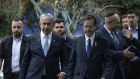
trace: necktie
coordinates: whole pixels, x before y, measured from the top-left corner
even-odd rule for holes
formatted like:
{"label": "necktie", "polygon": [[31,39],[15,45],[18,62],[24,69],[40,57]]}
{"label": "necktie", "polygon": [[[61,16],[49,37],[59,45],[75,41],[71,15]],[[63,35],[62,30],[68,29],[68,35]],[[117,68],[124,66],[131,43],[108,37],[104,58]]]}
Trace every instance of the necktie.
{"label": "necktie", "polygon": [[48,50],[48,37],[46,35],[44,38],[44,44],[43,48],[44,54],[46,57]]}
{"label": "necktie", "polygon": [[118,49],[119,45],[119,39],[118,41],[117,37],[114,32],[111,32],[114,43],[116,49]]}
{"label": "necktie", "polygon": [[87,50],[87,57],[89,58],[91,51],[91,39],[88,39]]}

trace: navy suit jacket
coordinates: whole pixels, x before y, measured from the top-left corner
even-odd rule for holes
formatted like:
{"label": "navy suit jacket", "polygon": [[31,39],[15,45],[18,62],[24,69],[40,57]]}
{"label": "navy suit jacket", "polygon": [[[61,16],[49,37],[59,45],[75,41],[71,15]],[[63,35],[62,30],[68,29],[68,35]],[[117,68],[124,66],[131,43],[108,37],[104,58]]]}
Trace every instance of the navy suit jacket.
{"label": "navy suit jacket", "polygon": [[74,39],[69,38],[71,37],[65,36],[66,47],[68,51],[68,55],[70,59],[70,57],[72,48],[73,40]]}
{"label": "navy suit jacket", "polygon": [[[11,66],[12,62],[11,64],[12,60],[11,62],[12,58],[12,48],[13,40],[13,36],[11,36],[13,35],[9,36],[3,39],[0,45],[0,58],[4,59],[3,74],[4,72],[4,79],[11,79],[12,75],[11,77],[12,71]],[[19,64],[21,65],[22,60],[25,52],[26,45],[28,41],[28,38],[27,37],[23,35],[20,49],[20,59]]]}
{"label": "navy suit jacket", "polygon": [[74,40],[73,48],[72,51],[70,59],[68,66],[68,75],[67,73],[68,79],[84,79],[84,76],[87,76],[88,78],[89,79],[101,79],[102,76],[106,78],[107,79],[111,79],[112,63],[111,59],[111,55],[109,53],[108,45],[107,41],[103,38],[97,35],[95,35],[95,37],[91,52],[90,56],[91,57],[87,58],[85,42],[85,37],[84,35],[75,39]]}
{"label": "navy suit jacket", "polygon": [[[54,33],[52,33],[52,38],[49,50],[48,51],[47,57],[46,55],[45,57],[41,44],[40,33],[33,35],[29,40],[29,44],[27,48],[26,47],[26,52],[24,57],[23,60],[21,67],[21,70],[19,78],[22,79],[41,79],[44,71],[44,66],[45,68],[46,74],[45,74],[47,77],[47,79],[58,79],[57,76],[58,72],[59,74],[61,70],[62,72],[66,72],[67,71],[67,67],[68,59],[67,53],[65,46],[65,42],[63,38],[59,36]],[[61,62],[61,69],[60,71],[59,61]]]}
{"label": "navy suit jacket", "polygon": [[96,33],[107,39],[107,40],[109,44],[109,48],[112,55],[112,60],[113,66],[112,77],[113,79],[116,69],[119,68],[121,72],[120,71],[121,75],[122,73],[123,79],[125,78],[124,71],[123,63],[124,63],[123,49],[125,45],[123,44],[125,43],[123,38],[120,32],[118,31],[116,31],[116,35],[120,43],[118,44],[120,44],[117,50],[116,47],[115,49],[114,43],[112,38],[108,32],[105,28],[106,27],[102,27],[96,31]]}

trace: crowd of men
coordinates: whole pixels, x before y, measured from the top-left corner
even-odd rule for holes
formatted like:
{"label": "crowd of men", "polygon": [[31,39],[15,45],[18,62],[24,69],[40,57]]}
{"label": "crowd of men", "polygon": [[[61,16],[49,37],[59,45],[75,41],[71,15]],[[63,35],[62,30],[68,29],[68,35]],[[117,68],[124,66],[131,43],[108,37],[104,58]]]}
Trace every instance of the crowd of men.
{"label": "crowd of men", "polygon": [[[138,23],[139,18],[136,12],[130,10],[126,12],[122,18],[116,13],[109,13],[105,16],[104,20],[104,24],[102,27],[98,27],[97,21],[94,15],[86,15],[83,19],[83,23],[84,35],[77,37],[73,39],[67,36],[66,33],[65,23],[62,19],[58,19],[54,20],[53,16],[46,14],[42,14],[40,17],[39,24],[41,31],[28,37],[23,34],[24,26],[22,20],[18,18],[13,19],[11,26],[12,31],[12,35],[4,38],[0,44],[0,68],[2,65],[3,60],[4,62],[3,69],[4,79],[140,79],[140,40],[140,27]],[[120,29],[120,21],[122,21],[122,25]]]}

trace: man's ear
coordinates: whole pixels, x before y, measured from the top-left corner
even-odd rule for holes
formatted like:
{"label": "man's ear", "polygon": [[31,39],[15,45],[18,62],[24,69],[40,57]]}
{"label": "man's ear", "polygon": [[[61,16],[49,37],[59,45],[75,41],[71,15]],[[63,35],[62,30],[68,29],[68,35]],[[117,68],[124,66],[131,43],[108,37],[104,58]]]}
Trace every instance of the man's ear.
{"label": "man's ear", "polygon": [[39,20],[39,26],[41,29],[41,22]]}

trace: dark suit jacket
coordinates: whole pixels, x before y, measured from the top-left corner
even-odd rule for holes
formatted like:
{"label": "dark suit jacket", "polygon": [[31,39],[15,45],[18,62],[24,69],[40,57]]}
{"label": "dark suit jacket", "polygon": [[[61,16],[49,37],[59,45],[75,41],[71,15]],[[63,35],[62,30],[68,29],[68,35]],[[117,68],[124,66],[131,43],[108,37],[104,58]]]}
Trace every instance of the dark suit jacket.
{"label": "dark suit jacket", "polygon": [[[136,79],[140,79],[140,73],[139,75],[140,71],[140,48],[139,50],[140,46],[140,27],[139,25],[137,30],[138,32],[138,40],[134,38],[135,39],[129,40],[131,39],[126,39],[126,40],[128,43],[129,44],[136,47],[138,49],[131,49],[130,51],[134,52],[136,54],[134,55],[138,57],[138,58],[132,61],[131,62],[129,58],[125,63],[126,63],[125,67],[128,69],[126,71],[128,79],[133,79],[131,78]],[[128,72],[128,70],[129,70],[129,71]]]}
{"label": "dark suit jacket", "polygon": [[132,38],[134,39],[130,40],[131,44],[138,48],[139,50],[140,48],[140,40],[135,39],[137,38]]}
{"label": "dark suit jacket", "polygon": [[[3,66],[4,79],[11,79],[11,75],[12,71],[11,68],[11,64],[12,60],[11,62],[12,58],[12,50],[13,36],[9,36],[4,39],[2,41],[0,45],[0,58],[4,59],[4,68]],[[22,41],[20,51],[20,62],[19,62],[21,66],[22,57],[23,58],[26,46],[26,45],[28,41],[27,36],[26,38],[23,34]]]}
{"label": "dark suit jacket", "polygon": [[116,47],[115,49],[114,43],[112,38],[108,32],[105,28],[106,27],[100,27],[102,28],[98,29],[96,33],[102,36],[107,39],[107,40],[109,44],[110,51],[112,55],[112,60],[113,66],[112,77],[114,77],[114,75],[117,69],[121,70],[120,71],[120,73],[123,77],[123,79],[125,78],[124,71],[123,63],[124,61],[123,51],[122,53],[124,46],[124,41],[120,32],[118,30],[116,33],[117,37],[118,37],[120,44],[117,50]]}
{"label": "dark suit jacket", "polygon": [[110,76],[111,78],[112,64],[111,59],[111,55],[109,53],[108,44],[106,40],[101,37],[97,35],[95,35],[95,37],[91,52],[90,56],[91,57],[87,58],[85,42],[85,37],[84,35],[80,37],[79,37],[76,39],[74,41],[73,47],[70,59],[68,66],[68,79],[84,79],[84,76],[87,76],[88,78],[89,79],[101,79],[102,75],[103,76],[107,79],[111,79]]}
{"label": "dark suit jacket", "polygon": [[68,51],[68,55],[70,58],[72,48],[73,40],[74,39],[69,38],[71,37],[65,36],[66,47]]}
{"label": "dark suit jacket", "polygon": [[68,61],[67,61],[68,59],[67,52],[64,45],[65,43],[64,39],[61,37],[53,33],[52,34],[52,38],[49,50],[48,51],[47,57],[46,55],[45,57],[41,44],[40,33],[33,35],[29,40],[29,44],[27,48],[26,49],[26,53],[23,59],[22,66],[21,66],[20,79],[41,79],[44,71],[44,66],[45,68],[46,74],[45,74],[47,77],[47,79],[58,79],[56,75],[60,72],[59,61],[60,58],[61,66],[61,70],[62,72],[66,72],[67,70],[67,65]]}

